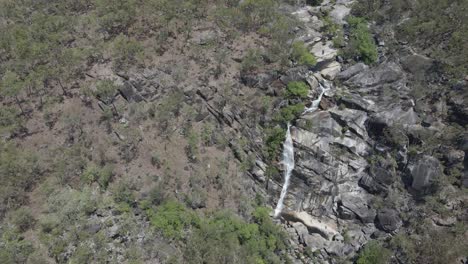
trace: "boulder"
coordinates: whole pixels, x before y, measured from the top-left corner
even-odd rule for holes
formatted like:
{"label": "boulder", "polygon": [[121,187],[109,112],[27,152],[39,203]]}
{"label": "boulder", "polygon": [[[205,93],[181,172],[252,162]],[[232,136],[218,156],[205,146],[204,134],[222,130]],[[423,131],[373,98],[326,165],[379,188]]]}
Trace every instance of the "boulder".
{"label": "boulder", "polygon": [[346,24],[346,21],[343,19],[350,13],[351,9],[350,8],[344,5],[343,5],[337,4],[339,5],[335,5],[333,9],[329,14],[333,21],[338,24],[343,25],[341,24]]}
{"label": "boulder", "polygon": [[306,78],[308,72],[308,68],[306,67],[301,66],[301,67],[292,68],[287,70],[284,75],[283,74],[280,78],[280,79],[286,86],[289,82],[296,81],[304,81]]}
{"label": "boulder", "polygon": [[327,240],[331,240],[334,236],[338,234],[337,228],[335,224],[331,222],[324,220],[320,220],[312,216],[306,212],[302,211],[303,212],[283,212],[283,217],[290,221],[300,222],[307,227],[310,233],[316,233],[320,235]]}
{"label": "boulder", "polygon": [[327,253],[333,256],[344,257],[349,254],[353,252],[354,250],[352,246],[348,244],[342,242],[336,241],[332,241],[329,246],[325,249]]}
{"label": "boulder", "polygon": [[271,83],[278,77],[274,74],[266,73],[256,73],[244,72],[245,71],[241,72],[241,80],[244,85],[251,87],[257,87],[263,90],[267,90],[269,87],[270,83]]}
{"label": "boulder", "polygon": [[391,62],[387,62],[380,65],[375,68],[371,68],[367,70],[361,72],[355,75],[348,80],[346,84],[357,87],[364,87],[380,85],[387,83],[391,83],[396,81],[403,77],[403,73],[399,66],[395,63]]}
{"label": "boulder", "polygon": [[442,174],[439,160],[431,156],[424,156],[415,162],[414,162],[408,166],[411,179],[411,186],[414,190],[421,191],[427,190],[433,183],[436,179],[438,177]]}
{"label": "boulder", "polygon": [[337,50],[333,48],[333,45],[331,41],[328,41],[324,43],[323,42],[319,42],[314,45],[310,51],[316,57],[318,62],[322,62],[321,61],[334,59],[337,55]]}
{"label": "boulder", "polygon": [[334,108],[329,110],[333,118],[339,122],[342,126],[346,126],[356,134],[362,138],[367,138],[367,133],[365,125],[367,118],[367,113],[363,111],[359,110],[346,108],[342,110],[338,108]]}
{"label": "boulder", "polygon": [[336,75],[341,71],[341,64],[335,61],[334,61],[330,63],[322,70],[320,72],[323,77],[329,80],[334,80]]}
{"label": "boulder", "polygon": [[389,233],[394,231],[398,229],[398,228],[402,226],[402,222],[397,211],[392,209],[383,209],[377,213],[377,221],[378,225],[377,226],[384,231]]}
{"label": "boulder", "polygon": [[433,64],[433,60],[432,59],[422,55],[417,54],[413,54],[404,57],[401,59],[401,63],[404,69],[407,71],[419,76],[424,74],[431,68]]}
{"label": "boulder", "polygon": [[297,223],[293,223],[292,225],[296,232],[299,239],[299,242],[303,244],[307,245],[306,240],[306,238],[309,234],[307,227],[302,223],[300,222],[295,222]]}
{"label": "boulder", "polygon": [[[350,211],[356,215],[359,220],[364,223],[373,223],[376,215],[375,210],[369,207],[367,203],[367,200],[362,193],[353,192],[342,193],[339,205],[339,209],[343,212],[348,212]],[[348,215],[349,213],[345,214]]]}
{"label": "boulder", "polygon": [[366,64],[362,63],[358,63],[351,66],[345,70],[341,72],[337,75],[337,79],[342,80],[347,80],[355,75],[368,69],[368,67]]}
{"label": "boulder", "polygon": [[386,191],[389,186],[393,183],[396,177],[396,173],[393,167],[387,166],[383,166],[379,164],[373,164],[369,170],[369,174],[364,174],[358,183],[369,192],[375,194]]}
{"label": "boulder", "polygon": [[127,81],[126,81],[123,86],[119,88],[119,91],[122,96],[129,102],[139,102],[143,100],[143,99],[137,92],[133,86]]}
{"label": "boulder", "polygon": [[330,243],[331,242],[327,240],[318,234],[308,234],[304,237],[305,241],[305,245],[309,247],[312,251],[312,252],[326,248],[328,248]]}
{"label": "boulder", "polygon": [[339,101],[349,108],[366,111],[366,112],[370,112],[374,110],[375,106],[375,102],[365,99],[359,95],[351,93],[347,93],[340,97]]}

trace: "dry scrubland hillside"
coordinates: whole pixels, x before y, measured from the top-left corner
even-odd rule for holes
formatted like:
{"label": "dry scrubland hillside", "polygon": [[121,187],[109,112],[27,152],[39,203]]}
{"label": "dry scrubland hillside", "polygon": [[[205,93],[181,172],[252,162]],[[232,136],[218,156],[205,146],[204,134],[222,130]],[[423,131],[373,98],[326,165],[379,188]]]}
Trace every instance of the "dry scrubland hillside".
{"label": "dry scrubland hillside", "polygon": [[[468,5],[466,1],[368,0],[352,1],[236,0],[0,0],[0,247],[0,263],[393,263],[456,263],[467,258],[467,122]],[[272,219],[271,208],[275,206],[282,186],[281,149],[287,122],[293,123],[297,163],[286,207],[333,226],[337,234],[328,236],[303,219],[291,218]],[[317,112],[301,115],[326,82],[334,87],[325,94]]]}

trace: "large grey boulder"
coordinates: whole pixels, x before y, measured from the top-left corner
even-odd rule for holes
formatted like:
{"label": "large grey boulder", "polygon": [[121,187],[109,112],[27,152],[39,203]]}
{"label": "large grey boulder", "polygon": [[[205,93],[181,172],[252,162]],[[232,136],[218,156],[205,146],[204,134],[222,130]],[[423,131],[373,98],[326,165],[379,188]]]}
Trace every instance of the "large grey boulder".
{"label": "large grey boulder", "polygon": [[366,112],[370,112],[374,111],[376,107],[374,102],[370,100],[366,99],[365,99],[361,96],[357,94],[349,93],[345,93],[340,97],[339,101],[349,108],[366,111]]}
{"label": "large grey boulder", "polygon": [[289,82],[296,81],[303,81],[305,80],[308,73],[308,68],[303,66],[299,67],[297,67],[289,69],[285,72],[285,74],[280,77],[280,79],[286,86]]}
{"label": "large grey boulder", "polygon": [[327,240],[331,240],[334,236],[338,234],[337,227],[335,223],[323,219],[319,219],[312,216],[306,212],[284,212],[282,216],[291,221],[299,222],[306,226],[310,233],[315,233],[320,235]]}
{"label": "large grey boulder", "polygon": [[369,173],[363,175],[359,182],[360,185],[369,192],[375,194],[383,192],[386,192],[389,187],[395,180],[396,176],[396,172],[392,160],[388,158],[380,158],[378,162],[371,165],[369,169]]}
{"label": "large grey boulder", "polygon": [[139,94],[130,82],[126,81],[123,86],[122,85],[119,89],[120,94],[129,102],[138,102],[143,101],[143,97]]}
{"label": "large grey boulder", "polygon": [[392,209],[384,209],[380,211],[379,211],[377,215],[378,224],[377,226],[381,229],[386,232],[392,232],[398,229],[402,224],[402,222],[397,211]]}
{"label": "large grey boulder", "polygon": [[433,65],[433,61],[432,59],[422,55],[417,54],[414,54],[403,57],[401,60],[402,65],[405,70],[414,74],[418,76],[425,74]]}
{"label": "large grey boulder", "polygon": [[338,210],[347,215],[345,216],[349,216],[349,211],[356,215],[359,220],[364,223],[373,223],[375,218],[376,214],[375,210],[369,207],[367,200],[362,193],[353,192],[355,193],[345,193],[341,195],[341,202]]}
{"label": "large grey boulder", "polygon": [[433,185],[434,181],[442,174],[441,167],[439,160],[431,156],[425,156],[422,157],[418,160],[408,166],[411,179],[411,187],[415,190],[422,191],[426,190]]}
{"label": "large grey boulder", "polygon": [[316,43],[311,49],[310,52],[314,54],[314,55],[317,59],[318,62],[334,59],[337,55],[338,53],[337,49],[333,48],[333,43],[330,41],[324,42],[326,43],[320,42]]}
{"label": "large grey boulder", "polygon": [[402,71],[397,64],[392,62],[387,62],[389,63],[384,63],[374,68],[360,72],[360,73],[355,75],[345,83],[352,86],[361,87],[381,85],[382,84],[395,82],[396,81],[403,77]]}
{"label": "large grey boulder", "polygon": [[333,118],[343,125],[349,128],[354,133],[365,140],[368,137],[367,132],[365,127],[365,123],[367,119],[367,113],[359,110],[351,109],[346,108],[342,110],[338,108],[334,108],[329,110]]}
{"label": "large grey boulder", "polygon": [[340,24],[346,24],[345,18],[350,12],[351,10],[352,9],[344,5],[339,4],[335,5],[333,9],[330,13],[330,17],[332,18],[335,23]]}
{"label": "large grey boulder", "polygon": [[347,80],[355,75],[364,71],[368,69],[368,67],[366,64],[362,63],[358,63],[351,66],[345,70],[341,72],[336,76],[338,80]]}

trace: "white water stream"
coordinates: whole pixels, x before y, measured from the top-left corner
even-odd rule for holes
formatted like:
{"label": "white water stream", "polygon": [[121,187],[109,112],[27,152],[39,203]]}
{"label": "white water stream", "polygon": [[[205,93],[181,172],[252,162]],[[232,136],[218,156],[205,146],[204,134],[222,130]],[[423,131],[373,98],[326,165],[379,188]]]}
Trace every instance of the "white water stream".
{"label": "white water stream", "polygon": [[316,100],[312,101],[312,103],[310,107],[306,108],[303,114],[311,112],[313,112],[318,109],[318,107],[320,103],[325,92],[329,90],[330,88],[328,84],[329,83],[325,83],[325,85],[323,85],[320,83],[319,85],[321,89],[321,92],[319,96]]}
{"label": "white water stream", "polygon": [[[284,182],[281,193],[280,198],[277,205],[275,209],[274,216],[275,218],[279,217],[283,209],[284,205],[284,199],[285,199],[290,181],[290,177],[295,166],[294,155],[294,148],[290,128],[291,125],[288,122],[287,129],[286,138],[283,144],[282,163],[284,167]],[[325,92],[329,90],[330,86],[326,82],[325,85],[320,84],[321,92],[318,98],[312,102],[311,106],[305,109],[303,114],[313,112],[318,109],[320,103]]]}
{"label": "white water stream", "polygon": [[281,193],[274,215],[275,218],[281,214],[283,207],[283,201],[287,193],[288,186],[290,181],[290,177],[295,165],[294,162],[294,150],[292,138],[290,130],[290,125],[288,122],[288,127],[285,141],[283,145],[283,152],[282,163],[285,167],[284,174],[284,179],[285,179]]}

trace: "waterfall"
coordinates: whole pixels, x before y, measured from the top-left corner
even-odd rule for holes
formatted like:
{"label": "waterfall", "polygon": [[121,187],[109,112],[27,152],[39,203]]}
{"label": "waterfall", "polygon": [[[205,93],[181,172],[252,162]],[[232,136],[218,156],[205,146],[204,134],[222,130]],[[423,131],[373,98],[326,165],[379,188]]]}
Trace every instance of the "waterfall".
{"label": "waterfall", "polygon": [[290,125],[288,122],[288,127],[284,144],[283,143],[282,163],[285,169],[284,172],[284,182],[279,200],[277,206],[275,210],[274,217],[278,217],[283,209],[283,202],[285,197],[287,193],[288,186],[290,181],[290,177],[295,165],[294,162],[294,150],[293,143],[290,130]]}
{"label": "waterfall", "polygon": [[[285,199],[290,181],[290,177],[295,165],[294,156],[294,150],[292,138],[290,130],[290,123],[288,123],[287,128],[286,138],[283,144],[282,163],[284,167],[284,182],[281,193],[280,198],[277,205],[275,209],[274,216],[276,218],[281,214],[284,204],[284,199]],[[321,92],[319,96],[316,100],[312,101],[312,105],[310,107],[306,108],[303,114],[311,112],[317,110],[320,103],[325,92],[330,89],[329,83],[323,83],[325,84],[320,83]]]}
{"label": "waterfall", "polygon": [[325,92],[329,90],[330,88],[328,84],[326,82],[325,85],[322,85],[322,83],[320,83],[321,92],[319,96],[316,100],[312,101],[312,102],[311,106],[305,109],[304,114],[306,113],[313,112],[318,109],[318,107],[320,103]]}

